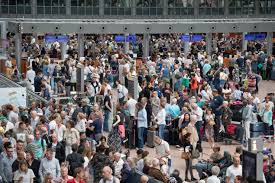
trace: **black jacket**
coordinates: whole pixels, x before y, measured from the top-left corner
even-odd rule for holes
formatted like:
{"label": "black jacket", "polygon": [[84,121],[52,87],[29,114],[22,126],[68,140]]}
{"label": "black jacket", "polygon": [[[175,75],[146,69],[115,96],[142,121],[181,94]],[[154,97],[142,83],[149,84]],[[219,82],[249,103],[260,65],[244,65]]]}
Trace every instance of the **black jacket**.
{"label": "black jacket", "polygon": [[82,167],[82,165],[85,161],[83,156],[81,154],[74,152],[70,154],[69,154],[66,159],[66,160],[69,164],[69,175],[71,175],[72,176],[74,172],[72,172],[76,169],[74,168]]}
{"label": "black jacket", "polygon": [[[66,155],[65,154],[65,146],[60,142],[59,141],[55,147],[55,158],[58,159],[60,164],[63,162],[65,162]],[[52,143],[50,143],[49,146],[51,148],[53,148]]]}

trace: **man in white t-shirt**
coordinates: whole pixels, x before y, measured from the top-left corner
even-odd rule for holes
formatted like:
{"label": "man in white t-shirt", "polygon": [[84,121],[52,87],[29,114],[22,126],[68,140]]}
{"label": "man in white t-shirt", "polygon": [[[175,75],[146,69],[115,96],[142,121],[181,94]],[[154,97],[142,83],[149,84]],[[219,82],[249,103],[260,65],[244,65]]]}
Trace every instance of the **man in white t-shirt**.
{"label": "man in white t-shirt", "polygon": [[131,117],[134,117],[136,114],[136,107],[137,101],[134,99],[133,98],[131,94],[128,94],[128,98],[129,98],[126,104],[127,104],[129,112]]}
{"label": "man in white t-shirt", "polygon": [[240,156],[236,155],[235,155],[233,159],[233,165],[232,165],[229,167],[228,168],[226,171],[226,182],[233,183],[234,183],[234,178],[239,175],[242,176],[242,165],[240,165]]}

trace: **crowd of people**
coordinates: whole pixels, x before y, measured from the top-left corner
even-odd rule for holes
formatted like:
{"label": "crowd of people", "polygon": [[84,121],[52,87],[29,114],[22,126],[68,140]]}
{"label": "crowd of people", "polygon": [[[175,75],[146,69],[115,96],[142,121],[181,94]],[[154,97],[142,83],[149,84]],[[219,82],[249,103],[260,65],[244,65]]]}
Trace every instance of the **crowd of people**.
{"label": "crowd of people", "polygon": [[[82,182],[98,182],[102,183],[121,182],[147,182],[152,178],[163,182],[204,181],[218,183],[224,181],[228,183],[236,183],[244,181],[242,175],[242,148],[238,147],[233,155],[228,152],[221,153],[219,142],[226,138],[232,138],[245,146],[251,135],[250,124],[260,123],[265,127],[261,135],[267,136],[274,135],[274,94],[270,93],[264,98],[259,99],[256,94],[260,91],[259,84],[262,79],[271,79],[271,72],[275,62],[274,58],[256,50],[244,53],[236,51],[236,55],[226,56],[221,52],[211,55],[204,55],[203,46],[196,45],[187,56],[182,53],[168,54],[157,48],[162,44],[169,44],[173,37],[169,37],[169,40],[154,46],[158,51],[150,58],[143,60],[142,64],[136,67],[136,61],[130,54],[102,52],[94,59],[86,58],[76,59],[71,55],[63,61],[57,62],[48,55],[47,51],[41,51],[30,64],[26,73],[20,73],[16,66],[12,66],[14,70],[11,78],[48,100],[48,105],[38,101],[33,101],[29,107],[16,106],[9,104],[1,106],[0,145],[0,171],[1,181],[5,183],[18,182]],[[180,175],[181,170],[173,169],[173,155],[170,149],[170,145],[175,145],[182,152],[181,157],[185,163],[185,176]],[[77,64],[82,64],[84,68],[85,92],[81,97],[73,97],[72,92],[77,92]],[[266,157],[263,169],[266,182],[271,183],[275,181],[274,168],[272,155]],[[197,161],[204,148],[211,148],[213,152],[207,161]],[[138,98],[134,94],[132,88],[128,88],[129,82],[134,77],[138,82]],[[66,96],[73,99],[71,103],[62,104],[58,102],[56,96]],[[144,146],[151,143],[157,152],[153,159]],[[137,149],[136,156],[126,149]],[[118,73],[118,65],[123,65],[122,73]],[[194,167],[198,173],[198,178],[193,172]],[[107,44],[101,50],[107,49],[111,45]],[[202,149],[202,141],[207,142]],[[97,100],[101,96],[103,101]],[[140,178],[135,178],[138,173]]]}

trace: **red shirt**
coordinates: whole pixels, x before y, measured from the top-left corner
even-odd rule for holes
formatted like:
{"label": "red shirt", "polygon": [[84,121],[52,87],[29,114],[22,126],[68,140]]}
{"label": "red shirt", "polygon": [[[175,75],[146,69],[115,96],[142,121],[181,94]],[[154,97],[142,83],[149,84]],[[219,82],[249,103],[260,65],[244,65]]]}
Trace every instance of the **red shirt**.
{"label": "red shirt", "polygon": [[[76,183],[78,182],[74,179],[76,178],[72,179],[70,179],[66,182],[69,183]],[[77,183],[87,183],[83,180],[81,180]]]}

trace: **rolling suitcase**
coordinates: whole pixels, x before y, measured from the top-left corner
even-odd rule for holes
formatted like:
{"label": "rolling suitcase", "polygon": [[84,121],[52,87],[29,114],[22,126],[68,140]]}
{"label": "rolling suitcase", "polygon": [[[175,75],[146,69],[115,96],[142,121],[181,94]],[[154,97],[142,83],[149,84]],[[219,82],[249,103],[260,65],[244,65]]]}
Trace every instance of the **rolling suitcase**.
{"label": "rolling suitcase", "polygon": [[148,130],[147,133],[147,141],[146,145],[149,147],[153,148],[154,146],[154,138],[156,135],[156,131],[152,130]]}
{"label": "rolling suitcase", "polygon": [[265,128],[266,124],[262,122],[257,122],[259,123],[250,123],[250,131],[253,132],[264,132],[266,127]]}
{"label": "rolling suitcase", "polygon": [[164,139],[162,140],[166,140],[164,141],[169,142],[169,130],[168,129],[164,129]]}

